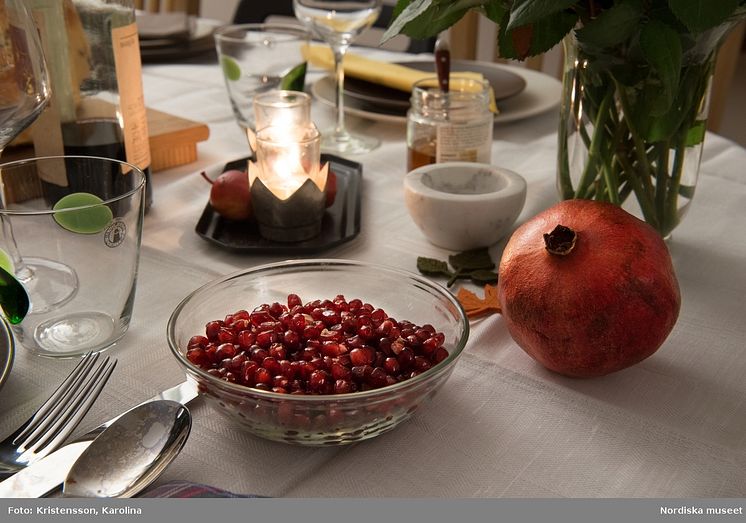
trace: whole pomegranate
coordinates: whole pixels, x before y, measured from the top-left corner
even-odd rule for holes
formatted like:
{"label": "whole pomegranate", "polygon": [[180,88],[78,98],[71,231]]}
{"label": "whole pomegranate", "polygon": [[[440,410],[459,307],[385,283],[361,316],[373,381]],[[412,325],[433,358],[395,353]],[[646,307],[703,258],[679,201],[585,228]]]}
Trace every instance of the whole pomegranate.
{"label": "whole pomegranate", "polygon": [[630,366],[650,356],[659,348],[671,331],[677,319],[680,307],[680,292],[668,250],[660,235],[650,226],[615,205],[587,200],[566,200],[535,216],[516,230],[507,244],[500,263],[498,289],[500,302],[510,335],[524,351],[550,370],[572,377],[590,377],[604,375]]}

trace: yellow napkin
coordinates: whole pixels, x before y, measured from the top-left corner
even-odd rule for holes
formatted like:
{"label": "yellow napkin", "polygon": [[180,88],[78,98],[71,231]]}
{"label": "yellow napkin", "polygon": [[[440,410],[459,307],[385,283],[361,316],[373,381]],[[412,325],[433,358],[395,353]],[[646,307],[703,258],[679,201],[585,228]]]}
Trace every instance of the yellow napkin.
{"label": "yellow napkin", "polygon": [[[422,79],[433,77],[435,73],[417,70],[402,65],[379,61],[348,53],[343,61],[345,74],[359,79],[393,88],[405,92],[411,92],[413,85]],[[334,59],[330,48],[322,46],[306,45],[303,49],[303,56],[309,63],[322,68],[332,70],[334,66]],[[471,72],[451,73],[451,79],[460,79],[469,78],[480,81],[484,81],[483,74]],[[490,108],[491,112],[497,112],[493,91],[490,87]]]}

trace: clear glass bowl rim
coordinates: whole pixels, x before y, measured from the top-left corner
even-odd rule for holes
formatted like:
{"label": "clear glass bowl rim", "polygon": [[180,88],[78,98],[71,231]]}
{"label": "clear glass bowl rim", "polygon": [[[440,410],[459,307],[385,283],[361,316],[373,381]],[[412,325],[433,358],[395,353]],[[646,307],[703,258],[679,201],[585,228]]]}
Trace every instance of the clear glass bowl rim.
{"label": "clear glass bowl rim", "polygon": [[[426,383],[449,370],[464,350],[469,336],[469,323],[463,307],[453,295],[443,287],[412,272],[385,265],[342,259],[312,259],[308,260],[293,260],[271,263],[240,270],[211,281],[194,290],[179,303],[169,318],[167,326],[167,339],[170,350],[180,364],[189,372],[219,388],[241,395],[250,395],[269,400],[278,400],[308,403],[332,401],[341,403],[354,400],[379,399],[415,388],[420,384]],[[368,268],[415,281],[442,297],[455,308],[463,326],[463,331],[454,348],[450,350],[447,358],[434,367],[414,377],[396,384],[376,389],[345,394],[317,395],[292,395],[265,391],[225,381],[211,375],[189,362],[176,344],[175,325],[179,314],[195,296],[230,280],[247,275],[260,275],[264,272],[280,272],[284,269],[305,267],[310,269],[327,267],[342,268],[349,267]]]}

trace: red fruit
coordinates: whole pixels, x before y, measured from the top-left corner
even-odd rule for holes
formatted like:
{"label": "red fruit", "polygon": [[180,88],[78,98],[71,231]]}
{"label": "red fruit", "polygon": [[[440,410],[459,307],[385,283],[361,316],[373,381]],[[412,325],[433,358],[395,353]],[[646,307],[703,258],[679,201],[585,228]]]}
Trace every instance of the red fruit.
{"label": "red fruit", "polygon": [[223,173],[215,180],[210,180],[204,172],[200,173],[212,186],[210,193],[209,203],[215,211],[223,217],[232,220],[244,220],[249,219],[252,215],[252,210],[247,171],[229,170]]}
{"label": "red fruit", "polygon": [[658,349],[670,333],[677,319],[680,307],[680,292],[668,250],[660,235],[651,227],[615,205],[587,200],[569,200],[560,203],[536,216],[517,229],[506,246],[500,264],[498,290],[500,302],[509,332],[520,347],[547,368],[568,376],[579,377],[600,376],[623,369],[648,357]]}
{"label": "red fruit", "polygon": [[328,207],[332,206],[335,200],[337,192],[337,177],[335,173],[329,170],[327,178],[325,189],[326,201],[325,206]]}

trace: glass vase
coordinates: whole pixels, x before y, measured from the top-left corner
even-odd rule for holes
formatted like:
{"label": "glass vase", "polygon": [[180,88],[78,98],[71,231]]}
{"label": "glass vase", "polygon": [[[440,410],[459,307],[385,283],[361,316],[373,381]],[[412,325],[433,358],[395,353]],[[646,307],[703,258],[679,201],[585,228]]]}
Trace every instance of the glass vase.
{"label": "glass vase", "polygon": [[666,239],[684,217],[694,196],[705,135],[709,92],[718,48],[733,25],[729,24],[692,37],[683,52],[677,85],[667,94],[658,75],[643,59],[632,43],[605,50],[585,49],[572,32],[564,40],[565,59],[559,133],[557,188],[562,199],[583,198],[609,202],[619,205],[647,222]]}

